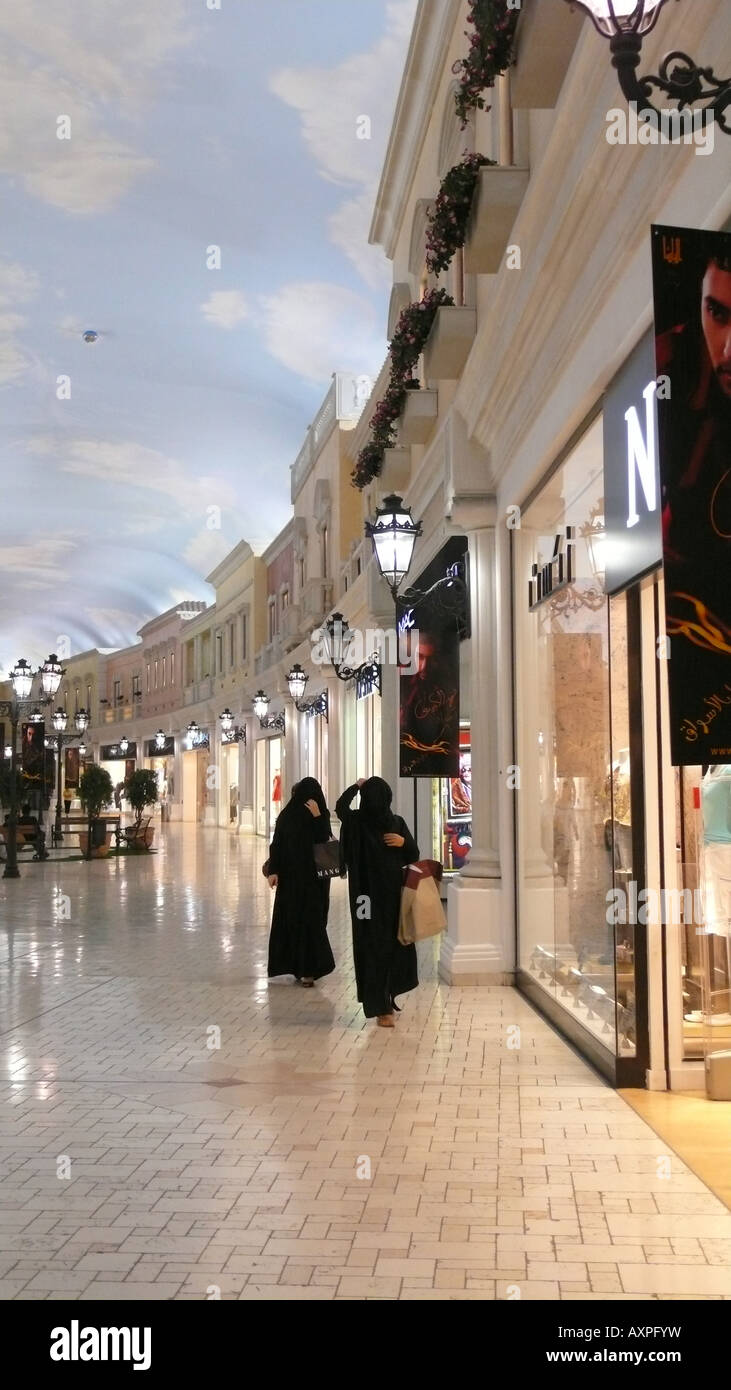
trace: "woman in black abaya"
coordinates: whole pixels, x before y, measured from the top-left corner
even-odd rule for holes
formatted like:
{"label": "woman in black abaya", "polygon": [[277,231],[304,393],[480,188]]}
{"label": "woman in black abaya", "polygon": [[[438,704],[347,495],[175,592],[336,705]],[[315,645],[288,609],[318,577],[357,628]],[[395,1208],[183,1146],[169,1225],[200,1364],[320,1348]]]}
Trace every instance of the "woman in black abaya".
{"label": "woman in black abaya", "polygon": [[[336,813],[340,820],[342,856],[348,870],[357,996],[367,1018],[376,1017],[380,1026],[393,1027],[396,996],[418,986],[416,949],[414,945],[404,946],[397,940],[403,867],[419,859],[418,848],[404,820],[391,811],[392,792],[388,783],[376,776],[348,787],[337,802]],[[350,809],[352,801],[360,789],[360,806],[358,810]]]}
{"label": "woman in black abaya", "polygon": [[269,943],[268,977],[291,974],[305,986],[312,986],[315,980],[332,972],[335,964],[327,933],[330,882],[326,879],[318,879],[314,859],[314,845],[331,839],[330,817],[320,784],[313,778],[305,778],[293,788],[291,799],[277,818],[268,861],[268,883],[276,890]]}

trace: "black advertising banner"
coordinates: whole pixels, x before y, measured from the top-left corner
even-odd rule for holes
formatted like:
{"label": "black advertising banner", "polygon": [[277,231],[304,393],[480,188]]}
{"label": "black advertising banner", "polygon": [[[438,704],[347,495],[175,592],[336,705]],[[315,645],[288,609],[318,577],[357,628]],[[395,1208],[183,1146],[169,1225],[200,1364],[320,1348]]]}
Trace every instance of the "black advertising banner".
{"label": "black advertising banner", "polygon": [[663,514],[663,552],[670,709],[672,760],[675,765],[714,764],[731,756],[731,470],[731,234],[657,226],[652,229],[656,351],[658,435]]}
{"label": "black advertising banner", "polygon": [[79,784],[80,754],[78,747],[70,747],[65,750],[64,787],[68,789],[77,788]]}
{"label": "black advertising banner", "polygon": [[461,635],[465,635],[469,612],[465,582],[467,541],[464,537],[452,537],[418,579],[418,588],[406,592],[397,605],[400,660],[409,663],[400,671],[400,775],[404,777],[458,777],[460,757],[459,738],[459,647]]}
{"label": "black advertising banner", "polygon": [[618,593],[662,563],[661,500],[657,447],[656,375],[654,333],[648,330],[605,392],[603,407],[604,495],[605,532],[605,591],[611,595]]}
{"label": "black advertising banner", "polygon": [[28,786],[32,785],[40,789],[44,779],[45,747],[45,725],[43,721],[23,723],[21,728],[22,738],[22,749],[21,766]]}

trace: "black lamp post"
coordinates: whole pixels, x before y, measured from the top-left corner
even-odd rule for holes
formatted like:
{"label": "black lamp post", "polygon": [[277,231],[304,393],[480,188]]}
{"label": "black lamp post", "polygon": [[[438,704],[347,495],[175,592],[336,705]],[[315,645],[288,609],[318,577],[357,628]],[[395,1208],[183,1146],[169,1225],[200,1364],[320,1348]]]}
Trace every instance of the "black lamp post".
{"label": "black lamp post", "polygon": [[[10,801],[8,823],[7,859],[2,878],[20,878],[17,862],[18,761],[17,752],[17,727],[26,705],[37,703],[32,699],[33,682],[36,675],[40,677],[43,703],[48,704],[57,691],[63,672],[55,654],[51,654],[38,672],[34,672],[29,663],[21,657],[9,674],[14,694],[13,700],[0,702],[0,711],[9,717],[11,726],[10,763]],[[38,845],[36,855],[39,860],[47,858],[43,820],[43,789],[46,783],[43,775],[41,791],[39,813]],[[35,709],[30,716],[30,721],[41,723],[43,717],[39,709]]]}
{"label": "black lamp post", "polygon": [[64,709],[58,708],[53,715],[52,720],[56,743],[57,763],[57,791],[55,821],[53,837],[56,844],[63,840],[62,823],[63,778],[62,771],[62,752],[65,745],[70,744],[83,736],[90,722],[90,714],[84,709],[79,709],[74,716],[75,730],[66,734],[68,717]]}
{"label": "black lamp post", "polygon": [[643,37],[655,27],[665,0],[566,0],[572,6],[577,5],[589,15],[599,33],[609,40],[612,63],[617,71],[622,91],[628,101],[636,103],[638,114],[660,114],[650,99],[655,89],[678,103],[679,112],[700,101],[709,120],[714,119],[723,132],[731,135],[731,124],[726,113],[731,101],[731,79],[717,79],[711,67],[701,67],[687,53],[677,50],[665,55],[657,75],[638,76]]}
{"label": "black lamp post", "polygon": [[324,716],[328,722],[328,695],[326,690],[306,701],[304,696],[309,677],[297,662],[291,669],[286,678],[288,683],[289,692],[297,710],[302,713],[317,716]]}

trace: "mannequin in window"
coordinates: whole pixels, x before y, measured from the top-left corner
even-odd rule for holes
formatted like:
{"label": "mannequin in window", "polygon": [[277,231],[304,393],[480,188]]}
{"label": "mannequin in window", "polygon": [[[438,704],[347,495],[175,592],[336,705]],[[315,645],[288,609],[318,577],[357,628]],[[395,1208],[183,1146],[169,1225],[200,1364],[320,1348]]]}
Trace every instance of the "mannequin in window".
{"label": "mannequin in window", "polygon": [[629,749],[619,750],[617,758],[612,765],[611,773],[606,782],[606,791],[613,814],[613,820],[605,823],[605,833],[607,837],[607,848],[610,847],[610,828],[612,833],[615,870],[632,872],[631,797]]}
{"label": "mannequin in window", "polygon": [[708,768],[702,782],[703,837],[704,847],[703,851],[707,925],[715,932],[725,934],[731,921],[731,765],[717,765]]}

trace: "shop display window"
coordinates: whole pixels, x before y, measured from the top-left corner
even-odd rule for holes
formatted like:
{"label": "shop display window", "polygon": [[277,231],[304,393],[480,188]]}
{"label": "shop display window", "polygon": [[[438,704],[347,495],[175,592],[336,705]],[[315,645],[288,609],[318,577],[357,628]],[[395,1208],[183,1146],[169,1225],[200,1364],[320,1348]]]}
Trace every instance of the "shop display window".
{"label": "shop display window", "polygon": [[[683,1055],[688,1059],[705,1058],[707,1071],[731,1070],[731,764],[675,768],[676,851],[679,921],[673,924],[681,933],[682,1013]],[[731,1098],[731,1075],[723,1087],[729,1094],[722,1098]],[[714,1086],[714,1076],[709,1076],[709,1087]]]}
{"label": "shop display window", "polygon": [[633,850],[628,604],[625,594],[608,601],[602,584],[603,472],[601,421],[597,421],[522,514],[520,527],[514,531],[515,603],[517,862],[519,966],[534,993],[545,993],[615,1057],[634,1057],[637,1048],[634,907],[638,873]]}
{"label": "shop display window", "polygon": [[461,722],[459,738],[459,776],[452,778],[434,779],[432,798],[433,844],[446,872],[457,872],[466,864],[472,844],[472,802],[471,737],[469,725]]}

